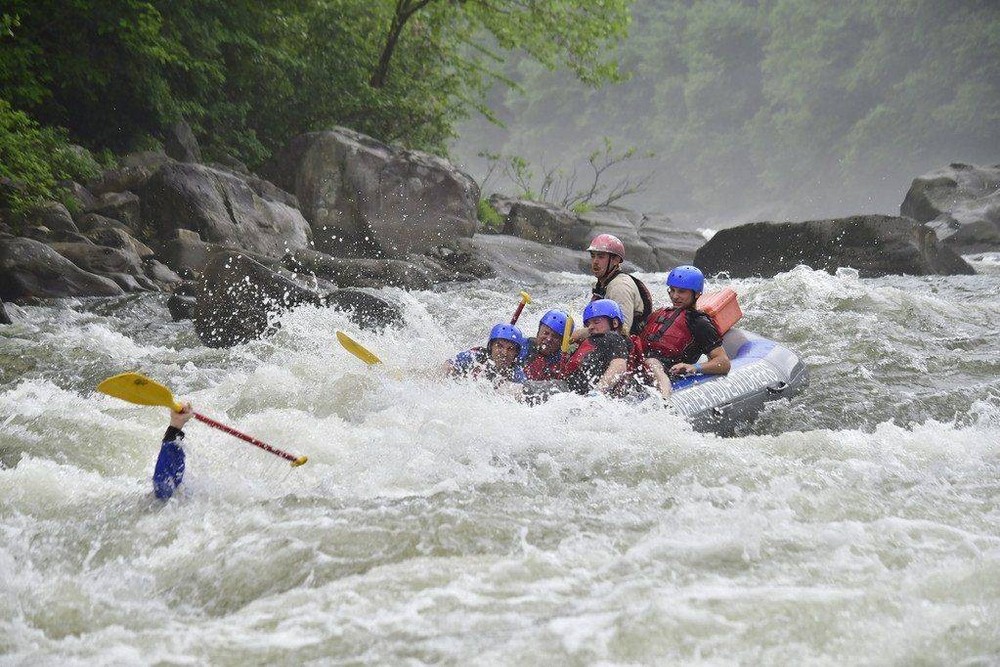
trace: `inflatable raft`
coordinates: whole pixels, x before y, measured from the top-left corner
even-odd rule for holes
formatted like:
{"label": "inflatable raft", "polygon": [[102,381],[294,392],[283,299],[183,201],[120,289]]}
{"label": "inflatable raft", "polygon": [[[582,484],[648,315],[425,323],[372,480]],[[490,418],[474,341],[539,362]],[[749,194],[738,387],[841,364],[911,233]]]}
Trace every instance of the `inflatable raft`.
{"label": "inflatable raft", "polygon": [[728,435],[756,420],[768,402],[791,397],[801,392],[808,382],[808,373],[806,367],[796,354],[786,347],[760,336],[737,329],[730,329],[723,337],[723,346],[732,362],[731,371],[726,375],[698,375],[685,377],[673,382],[672,402],[677,412],[691,421],[696,430]]}

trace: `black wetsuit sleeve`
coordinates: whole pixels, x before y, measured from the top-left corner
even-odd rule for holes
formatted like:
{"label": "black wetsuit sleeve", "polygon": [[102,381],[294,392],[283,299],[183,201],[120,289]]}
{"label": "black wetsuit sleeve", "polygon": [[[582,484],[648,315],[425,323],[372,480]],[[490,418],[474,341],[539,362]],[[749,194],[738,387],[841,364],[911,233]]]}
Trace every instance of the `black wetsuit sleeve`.
{"label": "black wetsuit sleeve", "polygon": [[707,355],[716,348],[722,345],[722,340],[714,324],[708,316],[704,315],[689,318],[688,325],[699,354],[703,354]]}

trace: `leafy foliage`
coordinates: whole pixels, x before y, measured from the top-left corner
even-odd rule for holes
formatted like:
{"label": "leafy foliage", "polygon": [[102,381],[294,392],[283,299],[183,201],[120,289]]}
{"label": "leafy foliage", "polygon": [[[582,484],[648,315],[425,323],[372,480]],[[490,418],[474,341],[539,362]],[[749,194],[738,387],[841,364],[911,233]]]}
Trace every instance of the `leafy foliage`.
{"label": "leafy foliage", "polygon": [[96,176],[101,166],[85,151],[78,151],[68,144],[65,131],[57,129],[41,127],[24,113],[14,110],[6,100],[0,97],[0,208],[8,208],[16,213],[22,211],[41,199],[61,196],[56,183],[62,179],[83,181]]}

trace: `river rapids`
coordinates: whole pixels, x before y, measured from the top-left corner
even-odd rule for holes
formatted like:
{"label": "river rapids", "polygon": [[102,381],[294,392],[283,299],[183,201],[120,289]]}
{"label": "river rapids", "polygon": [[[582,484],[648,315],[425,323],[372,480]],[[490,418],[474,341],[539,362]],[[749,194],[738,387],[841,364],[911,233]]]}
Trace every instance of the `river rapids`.
{"label": "river rapids", "polygon": [[[810,386],[794,400],[774,403],[756,424],[731,439],[695,432],[684,420],[657,407],[570,396],[531,408],[473,382],[447,380],[435,372],[446,358],[483,340],[491,324],[509,319],[523,288],[534,298],[519,321],[530,335],[548,307],[566,307],[578,317],[590,284],[587,276],[553,272],[531,286],[500,279],[421,292],[378,291],[403,306],[406,327],[378,333],[359,330],[340,312],[305,306],[283,316],[276,335],[228,350],[203,347],[189,322],[170,322],[163,294],[11,307],[15,323],[0,330],[0,663],[15,665],[197,664],[338,665],[913,664],[996,665],[1000,659],[1000,261],[985,255],[976,276],[862,279],[848,269],[833,275],[801,267],[770,280],[712,280],[708,288],[733,287],[746,314],[739,326],[799,352],[810,369]],[[168,416],[165,408],[135,406],[93,391],[100,379],[134,369],[152,377],[207,415],[310,461],[300,468],[195,421],[186,426],[187,476],[177,495],[165,503],[153,498],[150,478]],[[343,329],[385,361],[371,369],[337,345],[334,330]],[[665,274],[644,274],[658,303],[667,303]]]}

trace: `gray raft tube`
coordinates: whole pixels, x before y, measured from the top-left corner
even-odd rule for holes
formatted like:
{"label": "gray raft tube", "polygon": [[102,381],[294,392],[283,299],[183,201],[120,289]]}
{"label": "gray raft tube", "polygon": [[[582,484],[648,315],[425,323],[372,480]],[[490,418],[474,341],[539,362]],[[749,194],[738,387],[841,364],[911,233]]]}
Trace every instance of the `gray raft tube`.
{"label": "gray raft tube", "polygon": [[737,430],[753,423],[764,409],[766,402],[790,398],[800,393],[808,384],[808,369],[795,353],[774,341],[737,329],[732,329],[723,336],[723,346],[733,364],[728,375],[699,375],[686,377],[674,382],[672,400],[677,412],[687,418],[697,431],[709,431],[725,436],[734,435]]}

